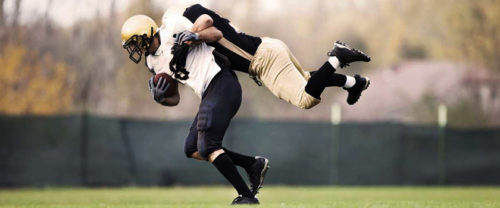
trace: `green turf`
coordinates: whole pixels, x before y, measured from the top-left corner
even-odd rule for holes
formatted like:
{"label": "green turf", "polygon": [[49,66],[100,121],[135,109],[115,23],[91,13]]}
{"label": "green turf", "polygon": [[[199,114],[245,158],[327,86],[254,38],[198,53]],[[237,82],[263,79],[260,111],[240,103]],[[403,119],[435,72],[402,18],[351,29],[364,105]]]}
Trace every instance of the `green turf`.
{"label": "green turf", "polygon": [[[265,187],[259,196],[262,204],[258,207],[376,207],[464,207],[500,207],[500,187],[447,187],[443,188],[435,187]],[[172,188],[105,188],[91,189],[69,188],[19,189],[0,189],[0,208],[14,207],[67,208],[90,208],[94,207],[99,208],[113,207],[120,208],[124,207],[139,208],[174,207],[191,207],[195,208],[210,207],[227,207],[235,196],[235,192],[230,187],[176,187]]]}

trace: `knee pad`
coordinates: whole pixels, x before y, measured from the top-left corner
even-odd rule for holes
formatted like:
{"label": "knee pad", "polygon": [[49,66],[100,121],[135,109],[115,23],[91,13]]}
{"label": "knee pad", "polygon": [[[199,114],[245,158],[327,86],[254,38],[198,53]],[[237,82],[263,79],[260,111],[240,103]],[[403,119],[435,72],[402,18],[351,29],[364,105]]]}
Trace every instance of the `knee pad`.
{"label": "knee pad", "polygon": [[188,146],[190,145],[185,145],[184,150],[184,152],[187,158],[191,158],[192,154],[198,151],[196,147]]}
{"label": "knee pad", "polygon": [[222,149],[222,141],[220,141],[216,139],[211,139],[205,138],[202,140],[198,140],[198,152],[200,155],[201,156],[205,158],[208,158],[211,153],[217,150]]}
{"label": "knee pad", "polygon": [[198,149],[198,153],[204,158],[208,158],[210,154],[216,150],[217,150],[217,149],[205,147],[202,147]]}
{"label": "knee pad", "polygon": [[199,114],[198,112],[197,130],[200,131],[206,131],[211,127],[213,118],[213,110],[211,103],[207,102],[208,103],[203,103],[200,107]]}
{"label": "knee pad", "polygon": [[191,130],[186,140],[184,147],[184,152],[188,158],[191,158],[191,156],[194,152],[198,151],[197,146],[197,132],[198,131],[194,130],[195,131]]}

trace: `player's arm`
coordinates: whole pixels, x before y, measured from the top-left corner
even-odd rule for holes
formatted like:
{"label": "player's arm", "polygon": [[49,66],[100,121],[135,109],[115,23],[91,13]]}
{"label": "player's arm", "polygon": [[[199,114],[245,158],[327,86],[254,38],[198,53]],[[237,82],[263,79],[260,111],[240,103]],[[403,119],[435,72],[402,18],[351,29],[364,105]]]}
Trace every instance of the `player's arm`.
{"label": "player's arm", "polygon": [[197,32],[198,34],[198,41],[209,42],[215,42],[220,40],[223,36],[222,32],[213,26],[211,26],[209,27]]}
{"label": "player's arm", "polygon": [[[175,39],[176,37],[175,44],[181,45],[184,43],[191,44],[192,42],[196,43],[205,42],[215,42],[220,40],[223,36],[222,32],[213,26],[213,22],[212,18],[208,15],[200,15],[192,26],[190,26],[190,29],[184,31],[173,35]],[[183,18],[187,21],[183,21],[189,23],[189,19]]]}
{"label": "player's arm", "polygon": [[193,22],[193,26],[191,28],[190,32],[195,33],[198,35],[196,42],[201,42],[199,41],[208,42],[215,42],[220,40],[223,36],[222,32],[215,27],[214,26],[215,21],[219,21],[220,17],[215,13],[205,8],[198,4],[196,4],[186,9],[186,10],[183,14],[189,21]]}
{"label": "player's arm", "polygon": [[198,16],[191,29],[191,33],[196,33],[198,36],[197,41],[210,42],[215,42],[221,39],[223,35],[221,31],[220,31],[215,27],[213,25],[213,20],[209,15],[205,14]]}
{"label": "player's arm", "polygon": [[205,42],[209,43],[212,42],[216,42],[220,40],[223,36],[222,32],[220,31],[216,28],[212,26],[198,32],[186,31],[188,30],[175,34],[176,41],[175,39],[175,44],[181,45],[186,42],[189,46],[191,43],[196,43]]}
{"label": "player's arm", "polygon": [[193,24],[192,29],[191,27],[191,32],[195,32],[194,33],[202,31],[212,26],[213,26],[213,19],[208,15],[206,14],[202,14],[204,15],[200,15]]}

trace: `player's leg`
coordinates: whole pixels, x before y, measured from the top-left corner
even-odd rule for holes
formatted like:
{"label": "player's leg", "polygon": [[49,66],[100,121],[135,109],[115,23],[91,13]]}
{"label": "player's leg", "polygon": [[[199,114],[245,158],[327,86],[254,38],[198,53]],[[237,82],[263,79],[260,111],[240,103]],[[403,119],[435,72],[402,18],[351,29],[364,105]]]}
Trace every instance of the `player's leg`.
{"label": "player's leg", "polygon": [[[348,84],[347,81],[348,77],[354,78],[352,77],[347,75],[335,73],[333,73],[331,77],[329,79],[326,85],[328,87],[345,87],[346,84]],[[314,74],[318,71],[311,71],[310,74],[310,76],[314,76]]]}
{"label": "player's leg", "polygon": [[191,126],[187,137],[185,141],[184,150],[186,157],[191,158],[192,158],[193,154],[198,151],[197,146],[197,142],[198,132],[196,127],[198,118],[198,113],[195,117],[194,121],[193,121]]}
{"label": "player's leg", "polygon": [[[361,92],[368,88],[370,83],[369,78],[365,77],[361,77],[360,75],[355,75],[354,77],[346,75],[340,74],[334,72],[327,81],[326,86],[331,87],[335,86],[337,87],[341,87],[349,93],[347,98],[347,102],[352,105],[352,104],[356,103],[360,96],[361,96]],[[294,56],[288,48],[288,52],[293,64],[308,81],[312,75],[313,76],[316,71],[308,72],[304,71],[302,67],[298,61]],[[360,52],[362,59],[363,53],[354,49],[350,49],[355,51],[354,52],[348,51],[349,57],[345,54],[342,60],[347,63],[355,61],[357,60],[349,56],[357,56]]]}
{"label": "player's leg", "polygon": [[269,38],[262,38],[262,42],[259,47],[251,63],[250,74],[256,75],[269,90],[276,96],[300,108],[308,109],[318,104],[321,101],[305,92],[304,88],[307,83],[307,77],[309,73],[303,71],[297,62],[292,61],[291,55],[287,46],[281,40]]}
{"label": "player's leg", "polygon": [[185,142],[184,151],[187,157],[190,158],[206,161],[208,159],[203,157],[202,158],[198,151],[197,145],[198,133],[197,126],[198,114],[197,114],[190,128],[190,130]]}
{"label": "player's leg", "polygon": [[235,164],[236,165],[244,168],[247,173],[248,178],[251,185],[251,190],[253,195],[256,195],[263,184],[265,176],[269,167],[269,161],[267,158],[259,156],[249,156],[226,149],[228,148],[223,148],[224,152],[228,155]]}
{"label": "player's leg", "polygon": [[[333,87],[331,86],[341,87],[348,92],[347,102],[352,105],[358,101],[360,97],[362,92],[368,88],[370,84],[370,81],[368,77],[363,77],[359,75],[352,76],[335,73],[334,72],[327,83],[327,87]],[[311,73],[310,71],[312,77],[316,72],[317,71],[312,71]]]}
{"label": "player's leg", "polygon": [[[371,59],[362,52],[340,42],[336,42],[332,51],[328,53],[329,58],[327,62],[311,76],[305,88],[306,91],[312,96],[318,99],[324,90],[332,82],[331,78],[341,78],[333,80],[335,85],[340,85],[342,75],[333,75],[336,69],[347,66],[352,62],[361,61],[367,62]],[[354,77],[346,77],[346,81],[343,87],[350,93],[347,100],[349,104],[354,104],[359,99],[361,92],[367,88],[370,82],[368,78],[360,77],[359,75]]]}
{"label": "player's leg", "polygon": [[235,165],[231,158],[225,153],[222,147],[222,141],[226,130],[229,125],[231,120],[239,109],[241,102],[241,87],[234,73],[227,69],[224,69],[212,80],[203,97],[200,106],[197,125],[198,135],[197,145],[200,156],[209,160],[216,168],[233,186],[241,197],[238,197],[237,203],[258,203],[258,201],[253,195],[241,176],[237,170]]}
{"label": "player's leg", "polygon": [[[334,72],[330,77],[326,85],[328,87],[332,87],[334,86],[338,87],[342,87],[345,89],[351,88],[355,85],[356,81],[356,78],[354,77],[342,74],[335,73],[335,69]],[[297,59],[289,49],[287,46],[289,57],[295,67],[307,81],[308,80],[318,71],[312,71],[310,72],[304,71],[301,65]]]}
{"label": "player's leg", "polygon": [[256,162],[256,160],[254,156],[249,156],[235,152],[232,151],[226,148],[223,148],[224,152],[233,160],[234,164],[243,168],[246,170],[252,165]]}

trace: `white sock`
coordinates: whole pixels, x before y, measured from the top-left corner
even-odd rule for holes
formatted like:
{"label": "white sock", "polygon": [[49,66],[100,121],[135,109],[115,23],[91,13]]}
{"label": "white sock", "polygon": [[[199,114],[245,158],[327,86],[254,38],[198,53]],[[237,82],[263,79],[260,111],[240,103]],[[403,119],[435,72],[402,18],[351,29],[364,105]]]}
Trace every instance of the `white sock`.
{"label": "white sock", "polygon": [[333,57],[329,57],[328,61],[334,69],[339,69],[340,63],[337,57],[335,56],[331,56]]}
{"label": "white sock", "polygon": [[346,82],[344,86],[344,88],[351,88],[355,85],[356,81],[354,77],[346,75]]}

